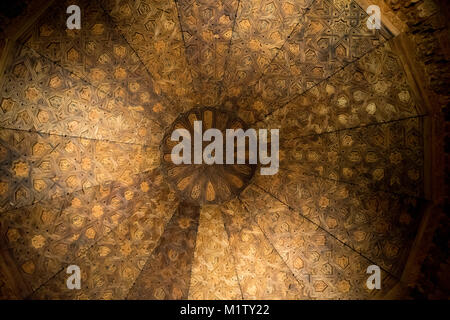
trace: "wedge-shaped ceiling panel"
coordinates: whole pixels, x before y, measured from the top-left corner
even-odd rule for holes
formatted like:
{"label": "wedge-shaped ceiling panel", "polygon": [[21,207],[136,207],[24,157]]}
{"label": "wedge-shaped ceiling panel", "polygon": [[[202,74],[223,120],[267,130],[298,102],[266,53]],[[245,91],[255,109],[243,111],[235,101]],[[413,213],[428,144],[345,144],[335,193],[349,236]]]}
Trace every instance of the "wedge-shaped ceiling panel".
{"label": "wedge-shaped ceiling panel", "polygon": [[[158,190],[151,191],[148,196],[141,197],[141,205],[134,208],[130,214],[115,225],[108,233],[101,237],[82,254],[71,258],[70,263],[80,267],[83,287],[79,290],[67,290],[66,281],[68,276],[65,269],[61,271],[53,278],[35,292],[31,298],[36,299],[125,299],[128,293],[159,241],[168,222],[177,208],[177,202],[173,200],[173,195],[162,185],[154,184],[149,187]],[[126,195],[135,190],[131,188],[125,191]],[[133,195],[139,197],[139,193]]]}
{"label": "wedge-shaped ceiling panel", "polygon": [[281,147],[284,151],[280,163],[280,169],[300,171],[307,174],[369,187],[373,190],[383,190],[387,192],[417,197],[424,197],[424,142],[422,138],[423,118],[412,118],[383,124],[339,131],[335,133],[328,133],[297,138],[281,143]]}
{"label": "wedge-shaped ceiling panel", "polygon": [[367,276],[366,270],[373,262],[343,244],[333,236],[293,211],[270,195],[260,189],[250,187],[243,197],[244,203],[276,250],[284,260],[298,280],[303,284],[303,293],[310,299],[357,299],[368,298],[376,294],[386,294],[397,281],[394,277],[385,272],[381,273],[382,292],[375,292],[368,289],[366,285]]}
{"label": "wedge-shaped ceiling panel", "polygon": [[281,172],[277,178],[269,180],[262,176],[255,181],[255,185],[262,189],[258,191],[249,190],[246,202],[264,203],[258,197],[264,197],[264,192],[268,193],[290,207],[294,214],[298,214],[305,218],[351,248],[362,254],[375,264],[385,269],[392,275],[399,278],[415,236],[422,214],[425,201],[418,198],[397,195],[387,192],[375,191],[367,187],[334,181],[310,175],[290,171]]}
{"label": "wedge-shaped ceiling panel", "polygon": [[229,236],[229,243],[235,259],[236,267],[236,272],[242,293],[243,299],[300,299],[305,298],[303,290],[303,284],[296,279],[292,272],[275,249],[260,227],[256,223],[252,217],[241,203],[236,199],[220,207],[223,213],[226,229]]}
{"label": "wedge-shaped ceiling panel", "polygon": [[[27,46],[101,90],[105,94],[119,102],[126,108],[145,108],[152,117],[160,121],[164,121],[161,117],[175,116],[174,104],[168,102],[153,85],[153,80],[139,57],[117,29],[114,23],[97,1],[80,0],[75,3],[68,1],[58,1],[35,23],[30,37],[23,37],[23,42]],[[66,12],[68,5],[78,4],[82,14],[82,25],[80,30],[75,29],[71,30],[67,29],[66,22],[67,16]]]}
{"label": "wedge-shaped ceiling panel", "polygon": [[199,219],[199,207],[192,206],[182,203],[179,207],[164,231],[159,243],[147,261],[135,283],[126,298],[135,300],[152,299],[186,299],[188,298],[191,273]]}
{"label": "wedge-shaped ceiling panel", "polygon": [[238,0],[228,0],[211,2],[207,0],[182,0],[177,2],[180,15],[180,21],[186,48],[186,57],[194,79],[193,83],[198,103],[211,106],[220,104],[220,98],[221,84],[226,66],[236,14],[239,2]]}
{"label": "wedge-shaped ceiling panel", "polygon": [[[264,120],[257,126],[277,128],[284,127],[282,138],[287,139],[304,135],[309,135],[401,119],[420,115],[417,98],[409,85],[403,68],[397,55],[391,48],[392,42],[390,41],[371,51],[353,63],[348,65],[314,87],[295,97],[287,103],[277,107],[262,108],[264,105],[258,97],[253,104],[240,110],[241,117],[254,119],[256,114],[262,115]],[[281,100],[287,94],[282,90],[277,92]],[[297,79],[296,75],[290,75],[289,79]]]}
{"label": "wedge-shaped ceiling panel", "polygon": [[242,298],[240,287],[236,272],[234,255],[229,244],[229,240],[225,228],[221,210],[219,206],[212,205],[208,206],[203,206],[200,213],[200,219],[193,264],[192,268],[189,295],[189,299],[203,300],[206,299],[210,300],[221,299],[229,300]]}
{"label": "wedge-shaped ceiling panel", "polygon": [[240,86],[253,84],[267,67],[298,23],[302,15],[307,11],[306,9],[312,1],[297,1],[265,0],[261,1],[257,0],[240,1],[232,37],[232,43],[230,51],[230,55],[224,79],[224,89],[223,94],[226,96],[233,96],[238,95],[242,92]]}
{"label": "wedge-shaped ceiling panel", "polygon": [[117,28],[123,35],[132,48],[136,51],[137,55],[151,75],[155,92],[159,94],[163,94],[171,101],[171,106],[165,106],[173,108],[179,112],[186,111],[192,107],[195,102],[192,80],[192,75],[186,59],[184,42],[179,19],[179,13],[175,1],[151,1],[147,0],[138,2],[129,0],[119,1],[101,1],[102,5],[111,16]]}
{"label": "wedge-shaped ceiling panel", "polygon": [[107,181],[119,181],[127,185],[133,183],[133,175],[144,171],[148,171],[159,165],[159,154],[157,149],[138,145],[118,143],[77,138],[73,138],[7,129],[0,129],[0,170],[2,174],[0,178],[0,211],[32,204],[42,200],[54,198],[75,191],[88,188]]}
{"label": "wedge-shaped ceiling panel", "polygon": [[[40,202],[31,206],[3,213],[1,219],[2,234],[6,235],[5,244],[20,271],[19,275],[29,286],[32,291],[40,287],[50,279],[58,272],[79,257],[84,255],[90,247],[104,237],[145,204],[151,203],[163,213],[170,215],[170,203],[176,203],[172,194],[162,184],[162,179],[158,172],[134,175],[132,185],[125,185],[119,182],[108,183],[52,200]],[[56,290],[55,294],[62,293]],[[63,286],[65,282],[57,285]]]}
{"label": "wedge-shaped ceiling panel", "polygon": [[[143,106],[134,106],[121,102],[100,88],[95,86],[27,47],[17,45],[12,59],[2,80],[1,97],[0,103],[1,125],[7,128],[35,131],[63,135],[131,143],[148,144],[153,145],[158,143],[163,132],[162,128],[163,122],[156,122]],[[100,71],[102,77],[106,76],[106,72]]]}
{"label": "wedge-shaped ceiling panel", "polygon": [[[371,51],[388,39],[389,35],[377,30],[368,30],[366,25],[367,15],[359,6],[352,1],[346,1],[339,7],[327,0],[319,0],[314,2],[300,19],[294,30],[283,38],[285,41],[261,71],[252,68],[248,73],[260,74],[252,81],[246,81],[245,90],[241,90],[239,81],[232,81],[226,91],[235,103],[241,108],[246,108],[254,104],[260,111],[253,114],[254,120],[258,120],[268,111],[276,110],[299,94],[319,83],[343,67]],[[243,71],[242,78],[246,79]],[[251,123],[252,118],[247,120]]]}

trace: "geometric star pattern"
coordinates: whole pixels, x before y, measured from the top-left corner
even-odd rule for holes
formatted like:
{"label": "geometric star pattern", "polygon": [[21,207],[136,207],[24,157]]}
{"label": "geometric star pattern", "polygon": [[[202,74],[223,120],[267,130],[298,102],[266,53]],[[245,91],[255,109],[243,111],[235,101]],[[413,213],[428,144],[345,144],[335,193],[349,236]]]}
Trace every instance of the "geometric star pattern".
{"label": "geometric star pattern", "polygon": [[[426,204],[424,193],[424,114],[394,45],[396,38],[384,27],[375,31],[366,29],[367,14],[352,0],[225,0],[131,1],[60,1],[49,7],[13,45],[0,84],[0,229],[1,233],[0,296],[6,298],[57,299],[371,299],[385,296],[400,280]],[[246,188],[238,196],[219,204],[192,205],[182,202],[160,168],[160,145],[165,132],[179,115],[195,107],[219,107],[235,113],[252,128],[280,128],[280,169],[275,176],[261,176],[258,169]],[[71,3],[81,6],[82,30],[66,30],[66,9]],[[82,290],[66,289],[66,267],[72,264],[79,265],[82,273]],[[374,263],[382,268],[382,290],[368,290],[366,268]]]}

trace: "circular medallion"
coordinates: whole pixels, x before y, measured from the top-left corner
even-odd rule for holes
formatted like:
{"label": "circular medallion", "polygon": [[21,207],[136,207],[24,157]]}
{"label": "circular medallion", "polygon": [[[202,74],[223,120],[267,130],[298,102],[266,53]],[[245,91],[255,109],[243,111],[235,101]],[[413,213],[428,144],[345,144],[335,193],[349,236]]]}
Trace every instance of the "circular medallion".
{"label": "circular medallion", "polygon": [[[227,164],[226,157],[226,129],[247,129],[245,123],[232,112],[212,107],[203,108],[195,108],[179,116],[173,123],[163,138],[161,145],[161,160],[163,172],[170,185],[174,188],[183,201],[199,204],[208,204],[221,203],[237,196],[247,186],[255,171],[257,164],[248,164],[248,142],[246,146],[245,164],[236,164],[236,142],[233,146],[234,159],[233,164]],[[190,163],[175,164],[172,157],[175,147],[182,141],[171,141],[172,133],[177,129],[186,129],[189,133],[188,143],[191,152]],[[209,129],[217,129],[221,132],[222,140],[221,144],[223,152],[222,163],[218,162],[220,153],[210,152],[206,152],[205,148],[210,151],[212,150],[207,146],[216,141],[214,137],[207,141],[203,141],[203,134]],[[194,144],[196,144],[196,150],[201,151],[201,155],[194,162]],[[216,158],[215,163],[211,164],[205,163],[204,158]],[[194,127],[196,132],[200,132],[195,140]],[[201,163],[198,162],[201,157]]]}

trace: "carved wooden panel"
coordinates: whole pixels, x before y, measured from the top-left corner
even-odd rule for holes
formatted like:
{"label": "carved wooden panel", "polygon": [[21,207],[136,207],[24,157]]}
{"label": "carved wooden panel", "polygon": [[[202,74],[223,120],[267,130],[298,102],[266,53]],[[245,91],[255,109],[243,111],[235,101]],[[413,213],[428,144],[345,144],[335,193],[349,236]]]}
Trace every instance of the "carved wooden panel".
{"label": "carved wooden panel", "polygon": [[2,234],[6,235],[6,246],[11,251],[23,278],[35,290],[63,268],[85,254],[96,243],[108,234],[145,204],[153,200],[153,205],[165,212],[165,207],[170,208],[167,203],[174,203],[174,194],[169,192],[163,183],[160,175],[157,171],[152,173],[147,173],[133,176],[133,182],[130,186],[119,182],[110,183],[77,192],[52,200],[42,201],[34,205],[3,213],[1,217]]}
{"label": "carved wooden panel", "polygon": [[281,169],[293,169],[308,174],[351,183],[361,186],[367,186],[374,190],[382,190],[393,193],[419,197],[423,196],[424,189],[423,170],[423,156],[424,148],[421,132],[423,131],[422,118],[413,118],[404,120],[383,124],[339,131],[335,133],[329,133],[300,137],[282,142],[280,147],[284,150],[280,165]]}
{"label": "carved wooden panel", "polygon": [[[254,109],[247,116],[241,115],[249,123],[259,119],[267,113],[277,109],[290,101],[295,97],[331,75],[347,64],[353,61],[374,49],[389,37],[377,30],[368,30],[366,24],[367,14],[357,4],[350,0],[342,2],[337,5],[328,0],[318,0],[313,3],[308,11],[301,17],[300,22],[289,37],[285,36],[286,41],[264,71],[258,82],[248,84],[249,89],[237,98],[236,102],[242,109]],[[228,88],[231,93],[234,88]]]}
{"label": "carved wooden panel", "polygon": [[153,85],[157,94],[165,94],[173,105],[169,106],[180,112],[189,110],[196,103],[192,84],[193,80],[185,55],[185,47],[179,21],[179,14],[175,1],[168,1],[162,0],[152,1],[148,0],[140,1],[123,0],[117,1],[107,1],[101,0],[102,5],[111,16],[117,27],[124,36],[126,40],[135,51],[153,78]]}
{"label": "carved wooden panel", "polygon": [[228,236],[226,232],[222,215],[219,206],[215,205],[202,206],[200,213],[200,218],[191,274],[189,293],[189,299],[203,300],[228,299],[241,299],[242,295],[236,272],[234,255],[229,244]]}
{"label": "carved wooden panel", "polygon": [[127,298],[136,300],[151,299],[187,299],[188,295],[192,263],[196,241],[199,217],[199,207],[189,205],[181,203],[165,230],[158,245],[144,266],[142,271],[131,289]]}
{"label": "carved wooden panel", "polygon": [[238,10],[234,30],[233,28],[232,42],[229,59],[224,77],[224,86],[223,95],[226,97],[234,97],[242,95],[245,86],[250,86],[260,77],[284,43],[296,25],[301,17],[312,2],[311,0],[290,1],[274,0],[251,0],[247,1],[240,1],[240,6]]}
{"label": "carved wooden panel", "polygon": [[221,104],[219,99],[224,72],[226,67],[233,27],[239,1],[235,0],[222,0],[213,2],[206,0],[182,0],[177,2],[181,26],[183,33],[186,49],[186,55],[188,64],[194,77],[193,83],[197,98],[196,102],[203,105],[210,106],[215,106]]}
{"label": "carved wooden panel", "polygon": [[[381,267],[383,267],[395,276],[399,277],[404,266],[405,260],[414,239],[421,216],[422,208],[424,201],[418,198],[408,197],[380,191],[376,191],[367,187],[334,181],[305,173],[283,170],[277,177],[269,179],[263,176],[256,177],[255,184],[292,208],[297,212],[362,254]],[[257,201],[254,196],[246,202],[253,200]]]}
{"label": "carved wooden panel", "polygon": [[331,235],[298,214],[259,188],[249,187],[241,196],[246,206],[254,217],[266,236],[300,282],[304,285],[303,292],[308,299],[361,299],[368,298],[376,293],[380,295],[384,294],[390,290],[397,280],[385,272],[382,272],[382,292],[368,290],[366,284],[367,276],[365,271],[372,261],[365,258],[358,253],[343,245]]}
{"label": "carved wooden panel", "polygon": [[[105,95],[113,98],[126,108],[144,108],[153,120],[162,123],[171,123],[170,115],[175,111],[172,104],[167,101],[153,85],[151,77],[141,59],[116,28],[114,24],[97,1],[80,0],[75,3],[71,1],[56,1],[34,26],[30,37],[23,39],[26,45],[94,86]],[[68,30],[66,26],[67,15],[66,10],[68,6],[77,3],[82,13],[82,28],[78,30]]]}
{"label": "carved wooden panel", "polygon": [[339,133],[331,133],[327,134],[303,137],[299,137],[295,139],[281,142],[281,148],[284,152],[280,162],[280,169],[288,169],[295,168],[295,170],[314,175],[316,175],[338,180],[340,176],[339,160],[341,155],[339,145]]}
{"label": "carved wooden panel", "polygon": [[242,291],[243,299],[301,299],[305,298],[303,291],[304,284],[297,280],[270,241],[265,235],[262,229],[257,225],[243,205],[239,200],[235,199],[225,204],[220,208],[223,213],[225,223],[225,227],[229,236],[229,241],[231,249],[235,258],[236,268],[239,283]]}
{"label": "carved wooden panel", "polygon": [[119,144],[111,142],[58,136],[5,129],[0,129],[0,201],[1,211],[24,206],[46,199],[51,199],[75,191],[95,186],[107,181],[118,181],[127,185],[132,183],[134,174],[155,168],[159,163],[159,154],[157,149],[133,144]]}
{"label": "carved wooden panel", "polygon": [[[128,216],[114,224],[110,231],[100,238],[81,255],[71,257],[70,263],[80,266],[82,288],[78,290],[68,290],[66,285],[67,273],[63,269],[56,276],[36,291],[31,298],[36,299],[125,299],[128,293],[156,246],[178,204],[174,199],[174,194],[170,192],[159,177],[147,176],[143,183],[147,180],[152,181],[148,186],[149,190],[147,195],[141,196],[138,191],[133,195],[142,199],[141,206],[135,206]],[[125,196],[134,190],[126,190]]]}
{"label": "carved wooden panel", "polygon": [[386,190],[393,193],[415,196],[423,196],[423,141],[421,132],[423,132],[421,117],[408,120],[393,122],[389,124],[340,132],[340,145],[342,157],[340,164],[342,180],[361,185],[369,185],[376,189]]}
{"label": "carved wooden panel", "polygon": [[355,62],[350,64],[309,90],[295,98],[281,108],[276,110],[261,123],[257,123],[259,127],[284,128],[282,138],[286,139],[378,123],[407,118],[419,114],[416,98],[406,80],[405,73],[397,56],[392,52],[389,42],[384,45],[376,48]]}
{"label": "carved wooden panel", "polygon": [[[14,54],[14,58],[10,63],[2,80],[0,107],[0,123],[2,127],[25,130],[29,130],[54,134],[132,143],[147,144],[151,145],[159,142],[163,129],[149,117],[147,109],[142,106],[127,105],[110,96],[101,89],[88,83],[29,48],[17,45]],[[100,71],[103,77],[107,76],[107,71]]]}

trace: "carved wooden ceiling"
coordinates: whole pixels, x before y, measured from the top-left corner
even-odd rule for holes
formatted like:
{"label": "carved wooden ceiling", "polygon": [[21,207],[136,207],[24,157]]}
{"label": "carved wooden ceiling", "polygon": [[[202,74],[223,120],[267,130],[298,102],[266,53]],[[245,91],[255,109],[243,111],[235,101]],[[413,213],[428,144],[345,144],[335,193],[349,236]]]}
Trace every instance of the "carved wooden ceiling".
{"label": "carved wooden ceiling", "polygon": [[[396,37],[387,29],[367,30],[367,13],[352,0],[168,0],[55,1],[10,48],[0,90],[0,221],[2,260],[0,293],[2,298],[73,299],[364,299],[385,296],[400,280],[424,210],[424,113],[395,45]],[[221,204],[189,205],[164,170],[160,146],[165,132],[180,115],[193,109],[208,106],[230,111],[254,128],[280,128],[280,170],[275,176],[256,175],[231,196],[222,194],[218,182],[207,186]],[[82,290],[67,290],[65,268],[74,263],[82,270]],[[66,30],[66,7],[72,4],[81,6],[82,30]],[[366,268],[374,263],[382,268],[382,290],[366,289]],[[190,178],[187,189],[191,193],[198,179]]]}

